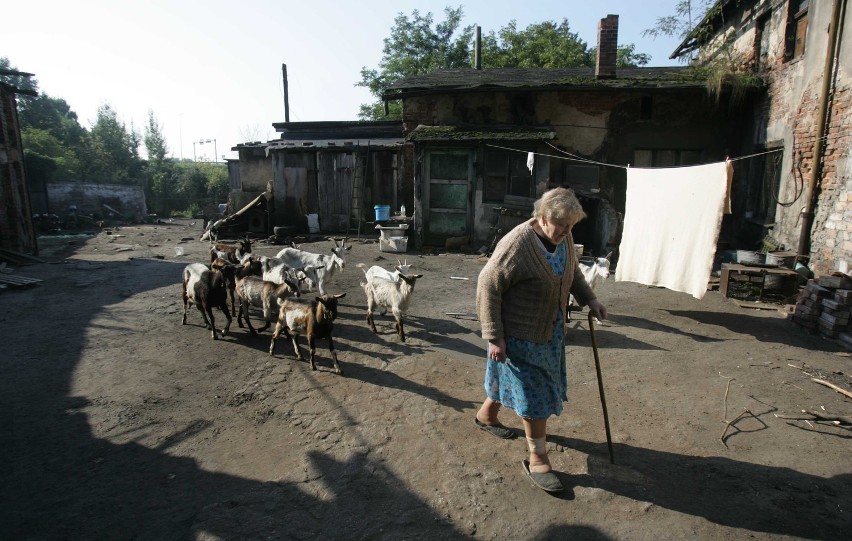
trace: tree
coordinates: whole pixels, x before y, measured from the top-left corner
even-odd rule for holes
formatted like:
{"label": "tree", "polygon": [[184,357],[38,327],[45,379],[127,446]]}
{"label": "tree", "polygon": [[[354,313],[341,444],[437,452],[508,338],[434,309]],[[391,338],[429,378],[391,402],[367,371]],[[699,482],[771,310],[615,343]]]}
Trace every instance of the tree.
{"label": "tree", "polygon": [[482,62],[484,66],[499,68],[521,67],[526,68],[568,68],[590,66],[595,62],[590,56],[586,43],[575,33],[571,33],[567,18],[558,24],[550,21],[530,25],[524,30],[518,31],[516,21],[512,20],[496,34],[492,30],[483,38],[482,49]]}
{"label": "tree", "polygon": [[[402,108],[398,100],[388,103],[389,114],[385,115],[381,95],[394,81],[404,77],[431,72],[437,69],[470,67],[473,63],[471,47],[474,26],[465,26],[456,37],[462,17],[462,7],[455,10],[448,7],[445,11],[447,19],[432,29],[433,20],[431,12],[422,17],[416,9],[410,18],[400,13],[395,20],[390,37],[384,39],[383,56],[378,69],[361,68],[362,80],[355,85],[367,87],[378,101],[361,105],[359,116],[361,120],[398,119],[402,117]],[[482,64],[489,68],[569,68],[594,66],[595,52],[575,33],[570,31],[568,20],[564,19],[559,23],[548,21],[529,25],[526,29],[518,30],[516,21],[512,20],[497,32],[490,32],[482,38]],[[617,67],[633,67],[645,65],[651,60],[649,55],[635,52],[635,44],[618,46]]]}
{"label": "tree", "polygon": [[413,11],[410,18],[402,13],[397,15],[389,37],[384,39],[383,56],[378,69],[361,68],[361,81],[355,85],[368,88],[377,101],[370,104],[362,104],[359,115],[362,120],[371,120],[401,118],[401,108],[397,105],[389,115],[384,115],[381,97],[384,90],[393,82],[403,77],[427,73],[439,69],[465,67],[470,66],[471,46],[473,31],[473,26],[464,27],[456,36],[463,14],[462,6],[455,9],[447,7],[444,11],[446,19],[433,27],[434,20],[431,12],[424,16],[417,10]]}
{"label": "tree", "polygon": [[[649,36],[653,38],[664,36],[675,36],[681,39],[686,39],[715,3],[715,0],[680,0],[675,6],[675,14],[657,18],[656,23],[653,27],[643,31],[643,36]],[[682,60],[687,61],[692,59],[683,56]]]}
{"label": "tree", "polygon": [[89,172],[95,181],[135,184],[139,179],[139,174],[141,167],[141,161],[138,155],[139,138],[137,134],[127,129],[124,123],[120,121],[114,109],[108,103],[101,105],[98,109],[96,121],[91,130],[92,146],[91,150],[97,161]]}
{"label": "tree", "polygon": [[153,111],[149,109],[148,114],[148,122],[145,129],[144,142],[146,150],[148,156],[149,164],[161,165],[164,161],[168,152],[165,137]]}

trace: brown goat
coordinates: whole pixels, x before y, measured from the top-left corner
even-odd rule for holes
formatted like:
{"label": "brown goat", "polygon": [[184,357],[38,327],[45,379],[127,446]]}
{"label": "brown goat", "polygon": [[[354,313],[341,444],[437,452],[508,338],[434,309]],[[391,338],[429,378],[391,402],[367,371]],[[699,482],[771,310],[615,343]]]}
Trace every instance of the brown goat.
{"label": "brown goat", "polygon": [[228,262],[234,264],[241,264],[241,257],[247,254],[251,253],[251,239],[245,238],[240,240],[237,246],[223,244],[219,243],[210,246],[211,263],[218,258],[224,259]]}
{"label": "brown goat", "polygon": [[261,276],[263,267],[260,261],[250,258],[242,265],[235,265],[222,258],[217,258],[210,265],[211,270],[219,270],[223,275],[227,291],[231,302],[231,312],[233,317],[237,317],[238,313],[235,307],[235,295],[236,283],[239,278],[250,275]]}
{"label": "brown goat", "polygon": [[[278,308],[282,300],[292,296],[299,297],[298,287],[292,282],[287,280],[280,284],[269,281],[264,281],[261,277],[251,276],[245,276],[238,278],[236,288],[237,294],[240,299],[240,307],[237,317],[238,325],[242,328],[242,320],[244,319],[253,337],[258,332],[262,332],[270,327],[273,315]],[[253,328],[249,317],[249,309],[251,305],[262,308],[265,322],[257,331]]]}
{"label": "brown goat", "polygon": [[269,351],[271,357],[274,353],[275,342],[282,332],[291,339],[297,360],[303,359],[297,343],[297,335],[304,334],[307,338],[310,351],[310,365],[312,370],[316,370],[315,361],[315,338],[327,338],[330,351],[336,373],[342,376],[342,370],[337,358],[332,338],[333,322],[337,315],[338,299],[345,297],[346,293],[335,295],[326,295],[318,296],[314,300],[291,298],[278,301],[280,305],[278,319],[272,338]]}

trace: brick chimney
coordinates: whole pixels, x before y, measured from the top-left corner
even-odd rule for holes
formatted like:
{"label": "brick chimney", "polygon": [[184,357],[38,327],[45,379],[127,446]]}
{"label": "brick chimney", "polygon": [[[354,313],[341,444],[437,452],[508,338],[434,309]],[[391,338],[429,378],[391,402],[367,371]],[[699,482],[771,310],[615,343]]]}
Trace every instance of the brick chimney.
{"label": "brick chimney", "polygon": [[618,20],[619,16],[610,14],[605,18],[601,19],[598,26],[598,41],[595,74],[596,79],[612,79],[616,78],[617,45],[618,37]]}

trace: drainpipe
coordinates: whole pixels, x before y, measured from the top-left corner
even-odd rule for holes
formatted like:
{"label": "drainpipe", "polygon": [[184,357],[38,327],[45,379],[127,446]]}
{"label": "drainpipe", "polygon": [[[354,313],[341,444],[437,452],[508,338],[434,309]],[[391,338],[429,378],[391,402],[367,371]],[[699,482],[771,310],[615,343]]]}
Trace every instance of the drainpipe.
{"label": "drainpipe", "polygon": [[829,35],[828,44],[824,67],[821,93],[818,108],[818,119],[816,125],[816,137],[813,148],[813,163],[809,180],[805,193],[805,201],[806,205],[801,212],[801,230],[797,250],[797,260],[809,259],[810,241],[816,203],[817,186],[820,179],[822,154],[824,145],[823,139],[827,130],[825,125],[828,107],[828,98],[831,88],[832,78],[835,62],[835,54],[839,47],[839,36],[838,28],[841,20],[841,13],[845,11],[846,0],[835,0],[831,21],[828,31]]}

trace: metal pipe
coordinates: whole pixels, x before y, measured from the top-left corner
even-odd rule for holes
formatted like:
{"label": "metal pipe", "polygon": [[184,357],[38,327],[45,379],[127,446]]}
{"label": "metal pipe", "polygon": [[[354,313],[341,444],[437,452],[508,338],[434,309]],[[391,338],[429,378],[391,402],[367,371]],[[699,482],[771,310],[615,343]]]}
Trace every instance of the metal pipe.
{"label": "metal pipe", "polygon": [[481,54],[481,26],[476,26],[475,33],[475,59],[474,61],[475,65],[475,69],[480,70],[482,69]]}
{"label": "metal pipe", "polygon": [[282,64],[283,91],[284,99],[285,119],[285,123],[289,123],[289,108],[288,85],[288,81],[287,68],[286,64]]}
{"label": "metal pipe", "polygon": [[832,17],[828,31],[829,37],[823,73],[822,87],[818,107],[818,116],[816,126],[816,136],[813,147],[813,159],[810,178],[806,188],[804,200],[806,205],[801,211],[801,229],[797,249],[797,260],[808,259],[810,250],[810,239],[814,218],[814,209],[816,205],[816,189],[820,179],[823,141],[826,131],[826,122],[828,107],[828,96],[831,88],[832,74],[835,64],[835,55],[838,45],[838,29],[841,11],[845,4],[845,0],[835,0]]}

